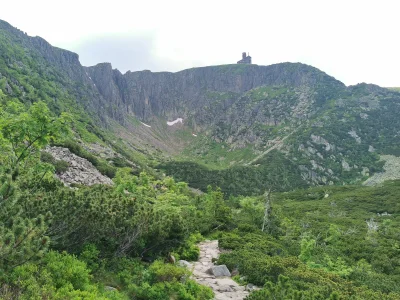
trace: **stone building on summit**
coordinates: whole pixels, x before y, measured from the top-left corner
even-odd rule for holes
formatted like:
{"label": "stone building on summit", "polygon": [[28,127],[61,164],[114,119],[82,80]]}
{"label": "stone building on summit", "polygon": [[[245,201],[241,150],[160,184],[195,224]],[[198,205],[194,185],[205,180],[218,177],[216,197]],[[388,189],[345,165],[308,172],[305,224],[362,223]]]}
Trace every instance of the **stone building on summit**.
{"label": "stone building on summit", "polygon": [[242,59],[237,62],[239,64],[249,64],[253,63],[251,61],[251,56],[247,55],[246,57],[246,52],[243,52],[242,55]]}

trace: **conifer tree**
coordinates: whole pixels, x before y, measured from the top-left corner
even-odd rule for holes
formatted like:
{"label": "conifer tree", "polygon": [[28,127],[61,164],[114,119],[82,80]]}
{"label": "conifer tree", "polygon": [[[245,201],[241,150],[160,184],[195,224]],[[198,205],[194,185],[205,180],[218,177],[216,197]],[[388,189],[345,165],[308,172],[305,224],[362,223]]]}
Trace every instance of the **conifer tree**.
{"label": "conifer tree", "polygon": [[0,180],[0,272],[13,268],[39,256],[48,248],[49,238],[45,236],[46,224],[50,218],[50,214],[40,215],[30,218],[24,217],[24,205],[18,192],[18,179],[22,170],[33,163],[37,158],[40,149],[46,146],[50,140],[62,132],[65,128],[64,123],[68,120],[67,116],[58,117],[51,117],[49,110],[44,102],[38,102],[32,105],[27,111],[19,101],[11,100],[5,105],[0,107]]}

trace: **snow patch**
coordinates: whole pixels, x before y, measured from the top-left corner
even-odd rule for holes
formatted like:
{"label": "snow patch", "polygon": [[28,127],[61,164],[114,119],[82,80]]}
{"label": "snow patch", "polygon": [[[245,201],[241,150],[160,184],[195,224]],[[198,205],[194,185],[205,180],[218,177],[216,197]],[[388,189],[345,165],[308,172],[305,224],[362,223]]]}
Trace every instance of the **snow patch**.
{"label": "snow patch", "polygon": [[147,127],[151,128],[151,126],[140,121],[140,123]]}
{"label": "snow patch", "polygon": [[170,126],[172,126],[178,123],[182,123],[183,125],[183,119],[181,118],[177,118],[177,119],[171,122],[167,121],[167,125]]}

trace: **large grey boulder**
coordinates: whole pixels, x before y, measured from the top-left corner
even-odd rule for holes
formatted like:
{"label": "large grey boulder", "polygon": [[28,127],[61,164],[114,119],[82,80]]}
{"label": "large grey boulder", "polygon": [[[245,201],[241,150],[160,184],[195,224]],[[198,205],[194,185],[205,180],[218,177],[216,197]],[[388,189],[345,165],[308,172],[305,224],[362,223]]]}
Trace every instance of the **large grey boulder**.
{"label": "large grey boulder", "polygon": [[210,274],[215,276],[216,277],[231,277],[231,273],[230,272],[226,266],[227,265],[218,265],[210,268],[207,272]]}

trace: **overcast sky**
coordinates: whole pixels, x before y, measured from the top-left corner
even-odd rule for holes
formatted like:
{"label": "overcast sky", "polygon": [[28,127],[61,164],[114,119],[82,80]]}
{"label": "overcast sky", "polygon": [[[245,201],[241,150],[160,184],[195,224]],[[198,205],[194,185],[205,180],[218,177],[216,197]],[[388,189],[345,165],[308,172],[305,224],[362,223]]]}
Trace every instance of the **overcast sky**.
{"label": "overcast sky", "polygon": [[361,82],[374,83],[384,86],[400,86],[400,36],[400,0],[376,0],[334,0],[258,0],[229,1],[219,0],[200,0],[194,1],[162,0],[110,0],[106,1],[76,0],[63,1],[29,0],[2,1],[0,8],[0,18],[33,36],[41,36],[53,45],[79,53],[82,65],[92,65],[102,62],[111,62],[113,66],[123,72],[128,70],[177,71],[187,68],[210,65],[234,63],[241,58],[241,51],[249,52],[255,64],[266,65],[282,62],[300,62],[313,65],[348,85]]}

